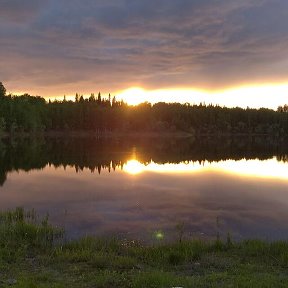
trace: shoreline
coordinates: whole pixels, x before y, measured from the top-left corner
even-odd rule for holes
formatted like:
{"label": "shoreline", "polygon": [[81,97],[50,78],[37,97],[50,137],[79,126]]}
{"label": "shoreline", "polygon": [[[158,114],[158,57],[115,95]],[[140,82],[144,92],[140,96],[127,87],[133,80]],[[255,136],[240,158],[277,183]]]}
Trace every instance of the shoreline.
{"label": "shoreline", "polygon": [[50,131],[52,132],[34,133],[26,133],[28,132],[20,133],[2,133],[1,138],[40,138],[61,138],[65,137],[74,138],[114,138],[121,137],[161,137],[165,138],[172,137],[179,138],[194,137],[195,135],[189,133],[183,132],[162,133],[150,132],[143,132],[145,133],[137,132],[105,132],[101,133],[88,131]]}
{"label": "shoreline", "polygon": [[117,138],[126,137],[131,138],[135,137],[152,138],[191,138],[212,137],[216,138],[227,137],[259,137],[280,138],[284,138],[288,136],[288,135],[280,135],[282,136],[272,134],[256,133],[209,133],[202,134],[196,133],[191,133],[182,131],[174,132],[105,132],[81,131],[50,131],[46,132],[39,132],[31,133],[25,132],[9,133],[5,132],[0,135],[0,139],[11,138],[61,138],[65,137],[72,138]]}
{"label": "shoreline", "polygon": [[180,232],[178,241],[171,243],[166,243],[159,232],[155,234],[154,245],[144,245],[140,242],[126,239],[109,238],[101,239],[88,236],[77,240],[65,240],[65,231],[49,224],[48,217],[38,220],[34,210],[25,211],[21,207],[11,211],[0,212],[0,264],[1,268],[0,281],[0,287],[66,287],[77,288],[81,287],[118,288],[193,287],[287,287],[288,276],[287,272],[288,260],[288,241],[282,241],[272,242],[256,240],[246,240],[235,243],[228,233],[226,240],[221,240],[217,237],[212,241],[196,240],[183,240]]}

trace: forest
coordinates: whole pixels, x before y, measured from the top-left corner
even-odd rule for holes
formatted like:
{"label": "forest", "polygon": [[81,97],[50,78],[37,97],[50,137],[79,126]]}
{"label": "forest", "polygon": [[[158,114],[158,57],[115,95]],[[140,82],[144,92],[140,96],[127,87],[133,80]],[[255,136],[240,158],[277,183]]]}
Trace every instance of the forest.
{"label": "forest", "polygon": [[63,100],[47,101],[39,96],[31,96],[27,94],[17,96],[13,95],[7,95],[4,85],[0,81],[0,134],[7,135],[35,134],[53,132],[67,133],[81,131],[99,135],[107,133],[157,133],[155,134],[182,132],[194,135],[272,135],[278,137],[288,135],[288,105],[280,106],[277,111],[265,108],[257,109],[245,108],[229,108],[202,104],[198,105],[173,103],[158,103],[153,105],[147,102],[132,107],[121,101],[117,101],[115,97],[103,97],[99,91],[98,96],[91,94],[89,98],[76,94],[75,101],[67,101],[64,96]]}

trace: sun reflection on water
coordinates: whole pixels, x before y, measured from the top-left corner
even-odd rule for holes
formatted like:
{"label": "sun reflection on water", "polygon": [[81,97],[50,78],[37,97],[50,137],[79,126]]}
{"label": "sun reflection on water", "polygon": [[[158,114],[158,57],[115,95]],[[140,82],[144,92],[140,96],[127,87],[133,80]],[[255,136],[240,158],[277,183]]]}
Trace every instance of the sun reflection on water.
{"label": "sun reflection on water", "polygon": [[204,172],[217,172],[242,176],[251,177],[268,178],[272,178],[283,179],[288,180],[288,175],[287,170],[288,166],[286,163],[277,161],[277,158],[262,161],[260,160],[245,160],[245,159],[237,161],[235,160],[231,160],[215,162],[209,162],[207,161],[202,163],[190,161],[191,162],[183,162],[176,164],[169,163],[163,164],[158,164],[152,161],[146,165],[143,164],[137,160],[133,159],[127,162],[123,167],[123,171],[131,175],[138,175],[142,173],[148,172],[159,173],[169,173],[178,174]]}
{"label": "sun reflection on water", "polygon": [[167,163],[165,164],[158,164],[152,161],[149,164],[145,165],[135,159],[131,160],[129,160],[123,167],[123,171],[129,174],[134,175],[140,174],[146,172],[168,173],[186,173],[193,172],[202,171],[204,167],[200,164],[195,162],[183,162],[176,164]]}
{"label": "sun reflection on water", "polygon": [[146,168],[144,164],[142,164],[138,161],[134,159],[135,160],[130,160],[124,165],[123,170],[127,173],[132,175],[136,175],[145,172],[145,168]]}

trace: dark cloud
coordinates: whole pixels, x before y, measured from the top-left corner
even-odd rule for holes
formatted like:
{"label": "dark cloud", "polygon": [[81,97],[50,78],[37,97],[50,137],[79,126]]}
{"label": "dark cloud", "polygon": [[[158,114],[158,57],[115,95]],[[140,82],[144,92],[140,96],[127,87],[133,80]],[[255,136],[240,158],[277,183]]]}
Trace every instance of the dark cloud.
{"label": "dark cloud", "polygon": [[0,78],[6,82],[9,90],[24,90],[55,95],[55,89],[61,93],[65,92],[69,93],[81,88],[83,92],[89,92],[95,88],[114,91],[138,85],[151,88],[160,88],[181,86],[202,88],[225,87],[254,81],[259,82],[287,81],[287,57],[288,35],[286,28],[288,24],[288,2],[284,0],[160,0],[149,1],[135,0],[113,0],[109,1],[99,0],[49,0],[45,1],[35,0],[1,0],[0,5],[0,59],[1,63]]}
{"label": "dark cloud", "polygon": [[43,4],[44,1],[38,0],[1,0],[0,3],[0,14],[1,22],[5,21],[12,22],[24,22],[28,20],[31,20],[44,5]]}

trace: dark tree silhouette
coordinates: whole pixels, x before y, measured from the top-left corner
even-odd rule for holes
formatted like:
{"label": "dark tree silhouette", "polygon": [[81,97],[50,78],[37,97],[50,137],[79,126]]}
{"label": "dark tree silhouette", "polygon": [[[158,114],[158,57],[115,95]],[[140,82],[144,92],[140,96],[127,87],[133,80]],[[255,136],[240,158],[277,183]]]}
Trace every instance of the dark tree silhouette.
{"label": "dark tree silhouette", "polygon": [[0,83],[0,98],[2,98],[6,96],[6,90],[3,84],[2,83],[1,81]]}
{"label": "dark tree silhouette", "polygon": [[100,135],[106,133],[152,133],[156,134],[175,133],[187,133],[191,135],[212,135],[216,136],[225,135],[269,135],[275,137],[282,137],[288,135],[288,113],[282,113],[288,111],[287,104],[275,111],[270,109],[230,108],[202,104],[196,105],[173,103],[159,103],[155,104],[145,103],[135,106],[129,106],[122,101],[118,101],[110,94],[106,97],[99,92],[97,97],[92,93],[89,98],[77,93],[74,101],[69,101],[65,98],[61,101],[50,101],[46,102],[44,98],[32,96],[26,94],[18,96],[7,95],[4,85],[0,82],[0,104],[1,134],[7,134],[28,133],[32,134],[42,132],[53,132],[64,133],[80,131]]}

